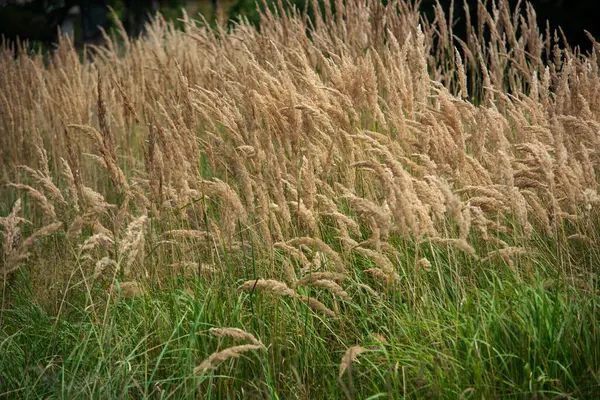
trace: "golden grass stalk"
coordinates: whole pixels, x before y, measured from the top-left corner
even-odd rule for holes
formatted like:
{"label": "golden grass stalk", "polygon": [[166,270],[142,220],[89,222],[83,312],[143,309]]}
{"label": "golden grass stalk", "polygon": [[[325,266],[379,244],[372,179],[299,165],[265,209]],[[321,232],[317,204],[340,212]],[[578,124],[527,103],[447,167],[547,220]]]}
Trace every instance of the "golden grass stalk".
{"label": "golden grass stalk", "polygon": [[14,228],[12,221],[5,225],[9,227],[4,233],[5,237],[5,243],[11,247],[4,247],[5,256],[4,273],[6,275],[19,268],[21,262],[27,259],[32,254],[28,252],[32,246],[40,239],[56,231],[61,228],[63,222],[57,222],[43,227],[39,229],[26,239],[19,243],[18,232]]}
{"label": "golden grass stalk", "polygon": [[378,268],[370,268],[363,271],[367,274],[368,274],[381,281],[382,283],[387,284],[389,281],[394,279],[394,275],[391,275],[383,271],[382,269]]}
{"label": "golden grass stalk", "polygon": [[257,290],[266,292],[274,294],[280,296],[287,296],[296,297],[296,292],[288,287],[285,283],[278,281],[270,279],[261,279],[251,280],[245,282],[236,289],[239,291],[252,291]]}
{"label": "golden grass stalk", "polygon": [[42,186],[46,192],[50,194],[50,197],[58,201],[61,205],[66,206],[67,204],[62,193],[58,187],[53,183],[48,171],[46,176],[43,171],[36,170],[24,165],[18,167],[23,170],[36,181],[37,184]]}
{"label": "golden grass stalk", "polygon": [[568,236],[567,239],[572,240],[579,240],[585,243],[590,244],[594,242],[592,239],[585,235],[580,233],[576,233]]}
{"label": "golden grass stalk", "polygon": [[478,259],[478,256],[474,248],[464,239],[442,238],[437,237],[435,238],[429,238],[430,242],[435,243],[448,245],[453,247]]}
{"label": "golden grass stalk", "polygon": [[393,264],[388,257],[376,251],[369,249],[361,247],[355,247],[354,251],[365,256],[377,265],[380,270],[384,271],[386,275],[390,276],[396,274],[396,272]]}
{"label": "golden grass stalk", "polygon": [[367,349],[361,346],[353,346],[348,348],[344,354],[340,363],[338,377],[341,378],[345,372],[350,366],[356,360],[359,355],[367,351]]}
{"label": "golden grass stalk", "polygon": [[254,344],[247,344],[245,345],[234,346],[212,354],[206,359],[201,362],[194,370],[194,375],[201,375],[207,371],[216,369],[220,364],[229,359],[234,359],[240,357],[244,353],[256,350],[266,350],[265,346],[261,344],[260,345]]}
{"label": "golden grass stalk", "polygon": [[366,284],[356,282],[355,285],[363,289],[371,295],[376,298],[380,298],[380,294],[375,290],[368,285]]}
{"label": "golden grass stalk", "polygon": [[522,256],[531,255],[532,251],[522,247],[513,246],[509,246],[504,248],[492,251],[488,253],[486,257],[481,260],[483,262],[489,261],[495,257],[500,257],[505,260],[509,260],[516,257]]}
{"label": "golden grass stalk", "polygon": [[111,234],[101,233],[96,233],[85,240],[80,246],[80,251],[90,251],[99,246],[102,247],[108,247],[114,245],[114,239]]}
{"label": "golden grass stalk", "polygon": [[431,262],[426,258],[421,258],[421,259],[417,261],[416,266],[417,271],[422,271],[426,273],[430,272],[431,270]]}
{"label": "golden grass stalk", "polygon": [[335,269],[340,273],[344,273],[346,269],[343,263],[342,259],[339,254],[328,245],[319,238],[305,237],[299,237],[286,241],[288,245],[299,247],[299,246],[304,245],[309,247],[313,247],[319,251],[323,253],[328,255],[332,260],[334,264]]}
{"label": "golden grass stalk", "polygon": [[213,236],[208,232],[199,230],[183,229],[172,229],[174,230],[169,230],[162,233],[160,237],[165,237],[184,238],[188,238],[203,239],[210,238]]}
{"label": "golden grass stalk", "polygon": [[[386,281],[395,279],[396,261],[391,255],[397,238],[445,244],[477,257],[470,241],[474,230],[482,238],[477,248],[509,247],[495,238],[505,235],[527,247],[534,228],[562,241],[563,223],[574,224],[589,237],[600,199],[597,172],[600,168],[598,129],[597,73],[598,43],[590,56],[554,44],[551,34],[540,34],[530,10],[525,18],[512,14],[505,0],[478,9],[479,25],[465,43],[453,37],[451,20],[436,6],[436,20],[419,27],[420,14],[405,0],[383,6],[377,1],[339,3],[340,16],[318,17],[310,28],[297,14],[280,18],[264,13],[261,31],[243,22],[232,31],[215,32],[187,21],[184,33],[159,20],[150,26],[148,36],[119,45],[112,41],[98,48],[95,60],[81,62],[75,49],[63,42],[45,62],[26,53],[0,57],[0,116],[0,175],[14,182],[18,164],[33,182],[11,183],[8,189],[24,190],[52,224],[59,218],[68,226],[66,240],[79,241],[86,227],[93,227],[93,235],[79,247],[94,264],[106,253],[129,269],[147,245],[158,243],[155,255],[167,267],[188,258],[197,257],[246,256],[251,245],[259,265],[270,265],[260,276],[287,276],[289,286],[268,286],[264,280],[251,286],[291,297],[296,280],[291,259],[297,260],[303,269],[327,271],[331,267],[316,254],[324,254],[337,273],[346,274],[346,257],[357,251],[375,265],[366,272]],[[3,240],[5,256],[19,247],[20,218],[14,212],[4,220]],[[146,236],[137,216],[147,215],[159,240]],[[338,279],[324,277],[301,279],[303,284],[321,280],[341,285]],[[274,259],[273,247],[291,256],[283,262]],[[37,229],[47,224],[30,217]],[[492,257],[511,256],[503,249]],[[41,266],[34,273],[47,274]],[[427,268],[424,260],[416,268]]]}
{"label": "golden grass stalk", "polygon": [[307,284],[312,287],[319,287],[329,289],[334,295],[345,299],[349,299],[349,295],[340,285],[335,282],[331,280],[323,279],[318,279],[316,280],[312,280]]}
{"label": "golden grass stalk", "polygon": [[125,235],[119,244],[119,253],[125,260],[125,264],[123,267],[124,276],[129,278],[131,271],[131,266],[144,249],[144,231],[148,216],[143,215],[131,221],[126,230]]}
{"label": "golden grass stalk", "polygon": [[117,264],[114,260],[107,256],[106,256],[96,262],[93,275],[94,280],[95,280],[102,276],[106,270],[106,268],[110,266],[117,267]]}
{"label": "golden grass stalk", "polygon": [[20,244],[15,251],[11,253],[6,263],[6,270],[9,272],[17,268],[19,263],[30,256],[29,250],[38,240],[56,231],[62,227],[62,222],[56,222],[39,229],[20,243]]}
{"label": "golden grass stalk", "polygon": [[260,346],[264,346],[255,336],[243,330],[238,328],[227,327],[225,328],[210,328],[209,331],[211,335],[218,337],[229,337],[233,339],[249,341],[254,345]]}
{"label": "golden grass stalk", "polygon": [[302,295],[298,295],[297,297],[304,302],[312,309],[316,311],[324,314],[331,317],[335,317],[336,315],[334,311],[330,309],[321,302],[314,298]]}
{"label": "golden grass stalk", "polygon": [[274,248],[279,249],[286,252],[291,255],[299,261],[302,266],[306,268],[310,268],[311,263],[304,253],[301,250],[289,245],[285,243],[278,242],[273,245]]}
{"label": "golden grass stalk", "polygon": [[305,285],[318,280],[330,280],[335,282],[339,284],[347,278],[347,276],[343,274],[328,272],[310,272],[297,283]]}
{"label": "golden grass stalk", "polygon": [[36,189],[28,185],[23,184],[9,183],[8,186],[20,190],[26,191],[30,196],[37,204],[46,216],[52,221],[56,221],[57,217],[54,206],[48,199],[45,195]]}
{"label": "golden grass stalk", "polygon": [[86,219],[79,215],[78,214],[69,226],[67,230],[67,238],[71,240],[73,240],[79,236],[80,236],[84,227],[88,222]]}
{"label": "golden grass stalk", "polygon": [[8,260],[13,252],[15,252],[20,244],[20,229],[19,225],[22,223],[31,223],[25,219],[18,216],[22,208],[22,202],[20,198],[15,201],[15,202],[10,213],[7,217],[0,217],[0,225],[5,229],[1,233],[3,237],[4,260]]}
{"label": "golden grass stalk", "polygon": [[220,198],[228,205],[230,209],[242,223],[247,223],[248,219],[248,214],[236,192],[226,183],[216,178],[214,181],[203,181],[203,186],[209,195],[214,194]]}

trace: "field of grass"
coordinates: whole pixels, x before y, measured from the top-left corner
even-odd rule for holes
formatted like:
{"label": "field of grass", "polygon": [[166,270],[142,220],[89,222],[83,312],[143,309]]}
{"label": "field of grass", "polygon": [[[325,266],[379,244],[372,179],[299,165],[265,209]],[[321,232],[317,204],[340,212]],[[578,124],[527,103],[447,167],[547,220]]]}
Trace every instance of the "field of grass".
{"label": "field of grass", "polygon": [[407,0],[327,3],[324,13],[277,9],[262,13],[260,30],[246,23],[214,29],[184,17],[182,31],[158,18],[137,41],[122,35],[80,54],[66,41],[48,58],[5,45],[0,48],[0,264],[2,287],[0,314],[0,399],[189,399],[381,399],[413,398],[476,399],[600,399],[600,259],[598,174],[600,170],[600,43],[589,55],[572,48],[556,34],[539,30],[531,6],[511,11],[506,0],[463,21],[471,35],[465,42],[452,36],[453,25],[439,8],[434,21],[425,20]]}

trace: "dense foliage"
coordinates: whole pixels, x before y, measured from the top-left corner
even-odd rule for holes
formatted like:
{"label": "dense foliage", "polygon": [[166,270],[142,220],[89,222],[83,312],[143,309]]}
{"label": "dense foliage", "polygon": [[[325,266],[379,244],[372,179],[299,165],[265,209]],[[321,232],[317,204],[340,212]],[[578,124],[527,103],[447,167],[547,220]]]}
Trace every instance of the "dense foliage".
{"label": "dense foliage", "polygon": [[439,7],[429,21],[408,1],[325,2],[324,12],[264,9],[260,15],[260,29],[248,22],[204,24],[184,16],[180,28],[160,17],[149,25],[145,36],[134,40],[119,26],[118,36],[81,54],[66,39],[48,56],[0,47],[0,226],[1,230],[0,395],[15,398],[491,398],[597,398],[600,391],[599,181],[600,165],[600,44],[584,55],[539,28],[533,7],[515,15],[505,1],[465,22],[468,41],[453,37],[453,26]]}

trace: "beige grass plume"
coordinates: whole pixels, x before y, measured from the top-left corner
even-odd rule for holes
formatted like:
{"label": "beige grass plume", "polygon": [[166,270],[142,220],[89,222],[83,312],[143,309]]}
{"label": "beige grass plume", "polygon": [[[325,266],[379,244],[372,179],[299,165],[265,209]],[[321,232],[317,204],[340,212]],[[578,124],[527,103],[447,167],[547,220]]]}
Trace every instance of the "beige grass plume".
{"label": "beige grass plume", "polygon": [[271,293],[276,295],[283,296],[289,296],[294,297],[296,296],[296,292],[288,287],[285,283],[276,280],[268,279],[263,279],[261,278],[256,280],[250,280],[245,282],[236,289],[239,291],[250,291],[257,290]]}
{"label": "beige grass plume", "polygon": [[28,185],[22,184],[13,183],[9,183],[8,186],[20,190],[26,191],[37,204],[46,216],[52,221],[56,221],[57,217],[54,205],[51,203],[45,195],[36,189]]}
{"label": "beige grass plume", "polygon": [[119,252],[121,256],[125,261],[123,268],[124,274],[126,277],[130,277],[132,263],[143,253],[144,247],[145,225],[148,219],[149,218],[143,215],[134,219],[128,226],[125,235],[119,244]]}
{"label": "beige grass plume", "polygon": [[288,245],[297,246],[303,245],[315,248],[321,252],[328,255],[332,260],[336,269],[338,273],[344,273],[346,269],[339,254],[328,245],[319,238],[305,237],[299,237],[292,239],[287,242]]}
{"label": "beige grass plume", "polygon": [[228,327],[223,328],[210,328],[210,334],[217,337],[229,337],[233,339],[239,340],[243,340],[248,341],[254,345],[261,346],[265,346],[255,336],[250,333],[238,328]]}
{"label": "beige grass plume", "polygon": [[248,344],[242,345],[234,346],[212,354],[206,359],[201,362],[194,370],[194,375],[200,375],[207,371],[215,369],[223,362],[229,359],[234,359],[240,357],[244,353],[256,350],[266,350],[265,345]]}
{"label": "beige grass plume", "polygon": [[361,354],[367,351],[367,349],[361,346],[353,346],[348,348],[344,354],[340,363],[338,377],[341,378],[345,372],[357,358]]}
{"label": "beige grass plume", "polygon": [[11,253],[17,250],[17,249],[20,244],[20,229],[19,225],[22,223],[31,223],[23,218],[18,216],[22,208],[22,202],[20,198],[16,200],[10,213],[7,217],[0,217],[0,225],[5,229],[0,233],[3,237],[4,258],[6,259],[10,258]]}
{"label": "beige grass plume", "polygon": [[327,289],[331,291],[334,295],[345,299],[349,299],[348,293],[337,283],[331,280],[325,279],[317,279],[309,281],[308,285],[312,287],[318,287]]}
{"label": "beige grass plume", "polygon": [[29,251],[32,246],[40,239],[56,231],[62,227],[62,222],[56,222],[40,228],[20,243],[15,251],[11,252],[5,267],[8,272],[15,269],[21,261],[23,261],[28,258],[31,254]]}
{"label": "beige grass plume", "polygon": [[335,317],[336,315],[334,311],[330,309],[324,304],[316,299],[312,297],[302,295],[298,295],[297,297],[307,304],[310,308],[321,313],[331,317]]}

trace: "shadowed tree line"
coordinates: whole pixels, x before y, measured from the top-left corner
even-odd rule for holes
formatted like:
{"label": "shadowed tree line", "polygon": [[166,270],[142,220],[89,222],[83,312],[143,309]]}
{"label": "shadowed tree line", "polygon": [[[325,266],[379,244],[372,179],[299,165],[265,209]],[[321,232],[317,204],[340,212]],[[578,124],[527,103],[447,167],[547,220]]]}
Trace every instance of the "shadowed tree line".
{"label": "shadowed tree line", "polygon": [[[140,34],[149,17],[158,11],[173,10],[174,14],[189,1],[181,0],[68,0],[57,1],[36,0],[0,0],[0,34],[10,39],[27,39],[48,44],[56,40],[58,27],[74,27],[73,35],[79,44],[101,40],[100,26],[106,29],[114,24],[108,11],[108,6],[117,11],[118,16],[129,34],[135,36]],[[600,1],[572,0],[529,0],[536,10],[539,27],[545,27],[548,20],[551,31],[561,28],[570,44],[588,51],[591,47],[591,43],[584,30],[588,30],[595,38],[600,38]],[[458,37],[465,38],[465,7],[469,8],[473,22],[477,23],[477,7],[479,3],[491,6],[493,0],[466,0],[466,4],[461,0],[420,0],[420,8],[431,19],[435,18],[434,9],[438,3],[448,16],[451,9],[456,26],[454,32]],[[223,1],[230,17],[235,20],[244,15],[253,23],[258,24],[258,14],[255,9],[257,0]],[[212,14],[208,19],[215,15],[218,0],[199,0],[209,6]],[[518,0],[509,0],[512,9],[519,6],[524,10],[526,2]],[[303,10],[307,0],[290,0],[289,2]],[[277,0],[265,0],[271,4],[277,4]],[[312,12],[312,0],[308,0],[311,5],[308,9]],[[389,0],[382,0],[385,4]]]}
{"label": "shadowed tree line", "polygon": [[[57,38],[59,28],[64,31],[72,30],[71,34],[79,44],[94,42],[102,40],[101,28],[106,29],[114,26],[114,17],[109,10],[112,9],[120,20],[128,34],[132,36],[138,36],[143,30],[144,24],[158,11],[181,9],[184,5],[185,0],[64,0],[58,1],[36,0],[0,0],[0,34],[11,40],[24,39],[48,44],[54,42]],[[216,0],[205,0],[205,2],[214,4]]]}

